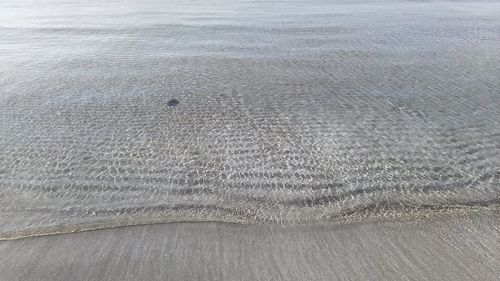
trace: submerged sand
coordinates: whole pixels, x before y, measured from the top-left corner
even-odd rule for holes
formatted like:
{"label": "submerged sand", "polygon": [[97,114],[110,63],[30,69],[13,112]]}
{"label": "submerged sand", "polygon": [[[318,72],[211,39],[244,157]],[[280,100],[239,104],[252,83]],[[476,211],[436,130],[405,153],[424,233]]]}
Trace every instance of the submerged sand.
{"label": "submerged sand", "polygon": [[458,216],[445,214],[418,221],[367,222],[336,226],[330,225],[298,226],[260,225],[246,225],[223,223],[184,222],[108,229],[77,233],[39,237],[0,242],[0,280],[181,280],[484,280],[500,280],[500,215],[496,212]]}
{"label": "submerged sand", "polygon": [[209,220],[254,223],[326,223],[347,217],[376,216],[419,210],[497,206],[500,201],[500,47],[500,3],[469,1],[285,1],[156,1],[48,1],[34,5],[30,1],[7,0],[0,2],[0,150],[0,239],[72,231],[77,226],[115,227],[134,219],[136,224],[148,224],[151,220]]}

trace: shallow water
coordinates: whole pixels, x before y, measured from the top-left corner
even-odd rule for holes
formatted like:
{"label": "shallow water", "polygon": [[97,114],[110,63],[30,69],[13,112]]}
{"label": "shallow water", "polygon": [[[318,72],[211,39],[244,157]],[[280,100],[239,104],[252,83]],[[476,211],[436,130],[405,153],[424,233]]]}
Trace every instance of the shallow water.
{"label": "shallow water", "polygon": [[245,222],[322,222],[355,217],[383,216],[414,211],[496,206],[500,198],[500,2],[394,1],[136,1],[24,1],[4,0],[0,4],[0,238],[71,230],[83,224],[88,228],[173,220],[207,220]]}

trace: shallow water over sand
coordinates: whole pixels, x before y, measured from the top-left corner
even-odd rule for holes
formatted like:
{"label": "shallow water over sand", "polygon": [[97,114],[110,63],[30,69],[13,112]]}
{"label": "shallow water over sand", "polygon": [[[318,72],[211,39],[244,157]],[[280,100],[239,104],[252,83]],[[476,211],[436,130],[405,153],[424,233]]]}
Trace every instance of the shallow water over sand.
{"label": "shallow water over sand", "polygon": [[0,238],[60,231],[82,224],[88,228],[173,220],[207,220],[245,222],[322,222],[357,217],[384,216],[415,211],[497,206],[500,198],[500,2],[329,1],[107,1],[4,1],[0,4]]}

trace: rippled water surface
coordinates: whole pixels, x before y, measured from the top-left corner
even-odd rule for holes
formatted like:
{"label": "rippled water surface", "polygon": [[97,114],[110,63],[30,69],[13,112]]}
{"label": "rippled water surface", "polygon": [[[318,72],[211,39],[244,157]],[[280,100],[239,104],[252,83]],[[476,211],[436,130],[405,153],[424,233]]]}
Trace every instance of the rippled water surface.
{"label": "rippled water surface", "polygon": [[314,222],[418,210],[495,206],[500,200],[500,1],[342,1],[334,0],[290,1],[196,1],[156,0],[79,1],[51,0],[47,1],[5,0],[0,2],[0,238],[88,228],[173,220],[214,220],[240,222]]}

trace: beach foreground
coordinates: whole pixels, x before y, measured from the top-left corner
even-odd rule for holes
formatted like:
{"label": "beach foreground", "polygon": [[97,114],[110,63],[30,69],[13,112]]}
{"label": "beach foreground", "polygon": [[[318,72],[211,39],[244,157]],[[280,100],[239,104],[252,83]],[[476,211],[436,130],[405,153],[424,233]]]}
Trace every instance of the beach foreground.
{"label": "beach foreground", "polygon": [[39,237],[0,242],[0,280],[331,280],[500,280],[500,217],[498,213],[477,213],[466,217],[447,215],[434,216],[430,219],[410,222],[370,222],[338,226],[328,225],[307,226],[249,225],[203,222],[172,223],[107,229],[87,232]]}

